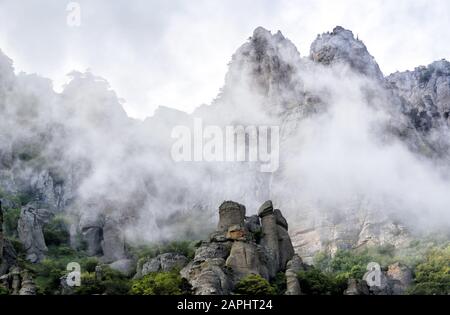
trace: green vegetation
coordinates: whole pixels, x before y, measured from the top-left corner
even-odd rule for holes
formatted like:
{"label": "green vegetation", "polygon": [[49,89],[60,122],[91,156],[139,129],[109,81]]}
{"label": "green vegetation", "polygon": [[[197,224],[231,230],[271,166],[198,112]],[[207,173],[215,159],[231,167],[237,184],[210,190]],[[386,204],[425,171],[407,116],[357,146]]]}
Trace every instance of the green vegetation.
{"label": "green vegetation", "polygon": [[249,275],[240,280],[237,284],[234,291],[235,294],[246,295],[260,296],[269,295],[273,295],[277,294],[277,289],[273,286],[264,278],[258,275]]}
{"label": "green vegetation", "polygon": [[70,236],[68,230],[68,225],[65,218],[62,216],[55,216],[49,223],[45,225],[43,230],[45,242],[49,246],[55,245],[56,246],[65,244],[65,245],[69,244]]}
{"label": "green vegetation", "polygon": [[142,279],[134,280],[133,281],[131,289],[131,294],[138,295],[177,295],[188,294],[189,290],[188,291],[189,287],[185,280],[180,277],[179,271],[175,270],[171,272],[167,272],[151,273],[143,277]]}
{"label": "green vegetation", "polygon": [[450,295],[450,244],[446,248],[435,248],[429,251],[424,262],[418,265],[415,270],[415,284],[411,289],[409,293],[411,294],[426,295]]}
{"label": "green vegetation", "polygon": [[312,295],[342,295],[346,287],[347,283],[347,279],[339,274],[335,274],[327,272],[324,272],[316,268],[310,268],[309,270],[298,272],[298,277],[303,294]]}
{"label": "green vegetation", "polygon": [[81,274],[81,286],[74,289],[74,294],[81,295],[106,294],[107,295],[125,295],[129,293],[130,289],[130,282],[128,278],[119,272],[112,269],[107,266],[101,266],[101,277],[97,277],[96,272],[90,272],[86,271]]}
{"label": "green vegetation", "polygon": [[11,237],[17,237],[17,231],[18,221],[20,217],[21,210],[18,208],[7,208],[5,209],[4,210],[4,231],[6,236]]}

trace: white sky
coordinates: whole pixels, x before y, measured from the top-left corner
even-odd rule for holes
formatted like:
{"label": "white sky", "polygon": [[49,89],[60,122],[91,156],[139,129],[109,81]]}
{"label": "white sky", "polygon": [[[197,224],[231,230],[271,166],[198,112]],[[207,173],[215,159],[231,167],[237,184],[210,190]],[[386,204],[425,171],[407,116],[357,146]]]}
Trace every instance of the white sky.
{"label": "white sky", "polygon": [[55,80],[55,89],[59,90],[66,80],[66,74],[74,69],[83,71],[89,68],[94,73],[107,79],[119,96],[125,99],[125,109],[131,117],[142,118],[151,115],[157,106],[162,105],[190,111],[200,104],[209,103],[217,94],[223,83],[228,64],[234,51],[249,37],[257,26],[262,26],[274,32],[279,30],[297,46],[302,56],[308,55],[310,44],[319,33],[330,31],[337,25],[350,29],[364,41],[386,75],[397,70],[407,70],[443,58],[450,59],[450,1],[446,0],[207,0],[83,0],[76,1],[81,5],[81,26],[77,28],[67,26],[66,0],[0,0],[0,49],[14,60],[16,70],[39,74]]}

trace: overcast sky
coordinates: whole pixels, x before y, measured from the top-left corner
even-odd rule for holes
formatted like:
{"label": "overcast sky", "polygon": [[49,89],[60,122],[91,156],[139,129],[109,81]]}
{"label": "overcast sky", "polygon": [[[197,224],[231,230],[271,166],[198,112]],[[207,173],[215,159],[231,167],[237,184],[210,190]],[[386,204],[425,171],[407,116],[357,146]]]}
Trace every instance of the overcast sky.
{"label": "overcast sky", "polygon": [[256,26],[262,26],[274,32],[279,30],[296,44],[302,56],[308,55],[310,44],[319,33],[330,31],[337,25],[350,29],[364,41],[386,74],[399,70],[411,69],[419,65],[425,65],[442,58],[450,59],[450,1],[444,0],[264,0],[79,0],[81,11],[81,27],[69,27],[66,22],[67,15],[66,8],[70,1],[60,0],[0,0],[0,49],[14,60],[16,70],[39,74],[54,80],[57,91],[67,79],[66,74],[72,70],[90,70],[94,73],[107,79],[112,87],[125,102],[124,106],[130,116],[140,118],[151,115],[157,106],[162,105],[190,111],[200,104],[210,103],[222,86],[228,63],[234,51],[247,40]]}

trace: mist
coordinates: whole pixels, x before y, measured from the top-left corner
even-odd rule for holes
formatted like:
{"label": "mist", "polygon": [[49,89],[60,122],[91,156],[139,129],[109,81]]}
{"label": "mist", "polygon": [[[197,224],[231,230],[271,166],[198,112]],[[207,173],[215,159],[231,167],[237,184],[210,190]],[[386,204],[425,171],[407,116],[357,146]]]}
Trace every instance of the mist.
{"label": "mist", "polygon": [[[361,74],[344,64],[323,65],[312,62],[309,54],[301,58],[295,46],[280,33],[274,35],[257,28],[254,38],[239,48],[233,57],[221,92],[211,104],[198,107],[192,114],[165,107],[158,108],[153,116],[142,121],[129,118],[123,108],[123,102],[105,80],[89,72],[72,72],[70,81],[59,94],[54,91],[51,80],[23,73],[15,75],[10,58],[0,55],[0,84],[1,188],[12,193],[23,191],[38,191],[49,205],[56,205],[52,210],[73,215],[76,229],[103,216],[115,220],[129,241],[137,243],[189,237],[194,238],[206,235],[217,223],[217,208],[223,200],[234,200],[247,206],[247,215],[255,214],[259,205],[270,198],[287,215],[293,230],[314,220],[313,226],[323,226],[323,216],[338,216],[344,223],[354,212],[363,211],[381,220],[399,221],[413,231],[432,231],[450,226],[450,182],[441,163],[412,150],[408,143],[391,132],[392,127],[408,125],[396,101],[378,78]],[[171,136],[174,126],[182,125],[192,128],[195,118],[202,118],[205,123],[222,127],[228,125],[276,125],[281,127],[280,166],[276,172],[268,174],[259,172],[259,163],[235,162],[175,162],[170,154],[174,140]],[[275,65],[270,62],[277,57]]]}

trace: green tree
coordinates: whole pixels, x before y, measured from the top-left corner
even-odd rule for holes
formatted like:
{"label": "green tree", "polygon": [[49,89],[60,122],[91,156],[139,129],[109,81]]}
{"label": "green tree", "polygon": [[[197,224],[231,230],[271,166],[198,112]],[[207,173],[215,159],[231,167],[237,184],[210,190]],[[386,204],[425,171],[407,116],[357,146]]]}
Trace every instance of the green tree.
{"label": "green tree", "polygon": [[273,286],[265,279],[259,275],[248,275],[239,281],[236,286],[234,292],[235,294],[248,295],[258,296],[271,295],[275,295],[277,292],[276,288]]}
{"label": "green tree", "polygon": [[175,270],[176,271],[167,272],[151,273],[144,276],[143,278],[133,281],[131,289],[131,294],[138,295],[179,295],[187,293],[186,290],[186,284],[179,274],[179,272]]}

